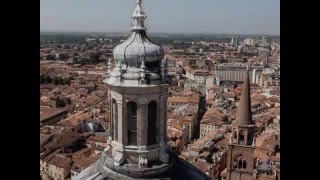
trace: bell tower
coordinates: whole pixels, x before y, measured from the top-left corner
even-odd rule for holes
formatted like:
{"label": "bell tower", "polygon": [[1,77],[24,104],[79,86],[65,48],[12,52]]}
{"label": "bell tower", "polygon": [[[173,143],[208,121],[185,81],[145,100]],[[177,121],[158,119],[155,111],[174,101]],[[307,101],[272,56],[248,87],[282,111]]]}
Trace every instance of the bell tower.
{"label": "bell tower", "polygon": [[124,42],[115,47],[113,53],[116,66],[112,69],[111,63],[108,63],[108,71],[107,78],[103,81],[110,86],[109,95],[111,108],[110,115],[111,119],[110,124],[111,143],[108,154],[104,156],[104,167],[121,174],[131,177],[139,177],[154,176],[168,170],[171,166],[167,141],[166,131],[167,123],[167,92],[164,57],[164,52],[161,46],[157,45],[150,40],[146,33],[145,21],[146,15],[143,9],[141,0],[137,0],[136,7],[132,15],[132,19],[131,36]]}
{"label": "bell tower", "polygon": [[254,137],[256,128],[255,124],[253,124],[252,119],[251,105],[250,90],[249,71],[247,70],[244,82],[241,96],[240,100],[240,104],[237,111],[237,115],[236,120],[232,126],[232,131],[229,142],[228,149],[227,176],[227,180],[251,180],[253,176],[254,166],[255,166],[254,161],[255,141]]}

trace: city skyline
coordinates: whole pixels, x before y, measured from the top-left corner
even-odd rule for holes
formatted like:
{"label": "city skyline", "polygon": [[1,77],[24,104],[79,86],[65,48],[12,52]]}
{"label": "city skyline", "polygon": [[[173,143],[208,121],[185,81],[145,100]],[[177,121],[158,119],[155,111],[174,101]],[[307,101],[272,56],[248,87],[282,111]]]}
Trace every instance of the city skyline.
{"label": "city skyline", "polygon": [[[172,2],[168,0],[156,1],[144,1],[144,6],[148,6],[147,14],[152,14],[147,17],[147,25],[149,32],[156,33],[214,34],[242,34],[255,35],[259,34],[272,35],[280,35],[280,5],[279,1],[271,0],[255,1],[249,0],[226,2],[219,0],[212,1],[206,0],[202,0],[201,3],[189,0],[177,0]],[[133,10],[132,7],[136,0],[110,1],[96,0],[93,4],[92,1],[75,0],[65,1],[57,0],[53,1],[47,0],[42,0],[40,7],[40,32],[127,32],[130,25],[130,15]],[[166,9],[165,13],[160,9]]]}

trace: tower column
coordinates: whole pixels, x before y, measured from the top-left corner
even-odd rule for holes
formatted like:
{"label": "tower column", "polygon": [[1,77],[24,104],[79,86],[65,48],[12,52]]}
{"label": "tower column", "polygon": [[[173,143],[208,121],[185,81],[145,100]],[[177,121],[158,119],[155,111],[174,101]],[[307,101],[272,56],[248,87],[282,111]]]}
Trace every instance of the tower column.
{"label": "tower column", "polygon": [[159,119],[160,125],[160,129],[162,129],[164,130],[159,132],[160,140],[160,146],[163,146],[165,143],[167,134],[167,126],[166,128],[167,120],[167,96],[166,92],[163,92],[160,97],[160,121]]}
{"label": "tower column", "polygon": [[123,109],[122,98],[119,98],[117,102],[118,110],[118,139],[116,140],[122,147],[124,143],[123,141],[124,137],[123,139],[123,132],[125,128],[123,126],[123,122],[120,120],[123,118],[122,114],[123,116],[123,111],[122,111]]}
{"label": "tower column", "polygon": [[139,117],[138,128],[138,134],[137,132],[138,138],[138,143],[139,149],[146,149],[147,141],[147,130],[148,126],[146,122],[148,122],[148,118],[147,105],[148,99],[145,97],[143,97],[139,99],[140,108],[139,113],[140,119]]}

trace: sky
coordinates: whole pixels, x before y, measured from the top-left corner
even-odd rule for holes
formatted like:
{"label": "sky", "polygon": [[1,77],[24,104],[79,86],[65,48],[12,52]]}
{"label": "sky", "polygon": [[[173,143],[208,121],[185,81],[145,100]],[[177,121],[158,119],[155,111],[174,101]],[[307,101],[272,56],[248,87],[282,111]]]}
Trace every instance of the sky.
{"label": "sky", "polygon": [[[213,34],[217,33],[230,34],[257,34],[280,35],[280,0],[143,0],[143,7],[148,17],[146,23],[149,32],[154,33],[158,32],[167,33],[206,33]],[[40,31],[44,32],[49,31],[84,32],[130,32],[131,15],[135,7],[136,0],[40,0]]]}

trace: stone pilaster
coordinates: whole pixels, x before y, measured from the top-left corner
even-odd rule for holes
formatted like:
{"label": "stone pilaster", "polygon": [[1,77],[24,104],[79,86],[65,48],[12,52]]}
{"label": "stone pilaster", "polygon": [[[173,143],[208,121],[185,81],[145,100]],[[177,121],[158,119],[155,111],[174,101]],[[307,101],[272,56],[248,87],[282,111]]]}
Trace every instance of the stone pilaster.
{"label": "stone pilaster", "polygon": [[[117,103],[117,107],[118,123],[118,139],[114,139],[118,144],[122,146],[124,144],[123,139],[123,132],[125,129],[123,125],[123,120],[122,122],[123,116],[123,106],[122,102],[123,98],[122,95],[118,94],[119,93],[112,92],[111,95],[112,99],[115,99]],[[114,119],[112,119],[113,127],[114,125]],[[112,132],[113,134],[113,131],[109,131]],[[112,109],[109,110],[112,111]],[[112,115],[111,117],[113,117]],[[111,103],[112,105],[112,102]]]}
{"label": "stone pilaster", "polygon": [[139,109],[138,129],[138,134],[137,132],[138,138],[138,143],[139,149],[146,149],[147,142],[147,138],[148,118],[147,105],[148,99],[147,97],[143,97],[139,99],[140,108]]}
{"label": "stone pilaster", "polygon": [[160,140],[160,146],[162,146],[164,145],[166,140],[167,126],[167,94],[165,90],[160,96],[160,118],[159,123],[160,121],[160,128],[158,129],[163,130],[159,132]]}
{"label": "stone pilaster", "polygon": [[124,144],[123,139],[123,132],[126,128],[123,127],[123,120],[122,122],[123,116],[122,117],[123,113],[123,111],[122,113],[123,109],[122,98],[120,98],[120,100],[119,98],[117,102],[118,110],[118,137],[117,142],[122,145]]}

